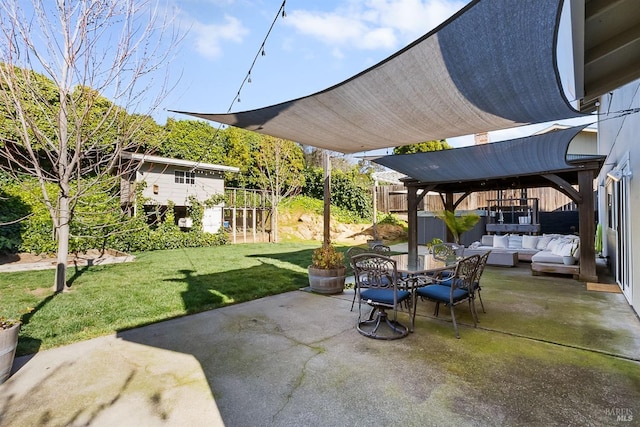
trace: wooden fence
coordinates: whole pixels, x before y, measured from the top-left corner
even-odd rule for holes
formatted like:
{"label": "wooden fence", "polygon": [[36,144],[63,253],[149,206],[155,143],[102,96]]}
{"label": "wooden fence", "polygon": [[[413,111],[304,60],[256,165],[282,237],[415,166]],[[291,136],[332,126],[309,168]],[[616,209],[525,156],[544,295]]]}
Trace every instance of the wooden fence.
{"label": "wooden fence", "polygon": [[[385,213],[407,213],[407,191],[403,185],[384,185],[377,188],[377,211]],[[526,190],[526,197],[539,199],[539,211],[548,212],[567,210],[577,210],[576,206],[569,197],[552,188],[532,188]],[[497,191],[477,192],[470,195],[460,203],[456,210],[469,210],[486,209],[489,205],[489,200],[501,198],[506,199],[521,197],[522,193],[518,190],[503,190],[500,198]],[[443,209],[442,198],[438,195],[427,195],[421,200],[418,210],[422,210],[435,212]]]}

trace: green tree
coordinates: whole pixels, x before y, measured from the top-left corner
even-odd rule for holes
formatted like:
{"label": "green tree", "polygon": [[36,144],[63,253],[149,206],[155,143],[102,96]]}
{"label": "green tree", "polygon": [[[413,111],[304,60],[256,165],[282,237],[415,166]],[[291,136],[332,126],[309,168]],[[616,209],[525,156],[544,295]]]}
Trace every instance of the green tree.
{"label": "green tree", "polygon": [[[352,212],[361,218],[371,218],[372,214],[371,191],[373,182],[368,175],[359,173],[357,166],[353,166],[347,173],[341,170],[332,171],[331,178],[331,203],[336,206],[343,208]],[[303,189],[302,194],[318,199],[323,199],[324,191],[324,183],[323,170],[320,168],[308,168],[304,170],[305,178],[305,185]]]}
{"label": "green tree", "polygon": [[182,120],[168,119],[165,126],[166,136],[165,140],[159,150],[160,155],[165,157],[176,158],[190,161],[220,164],[226,161],[224,150],[224,143],[219,132],[207,122],[192,120]]}
{"label": "green tree", "polygon": [[224,178],[229,186],[242,187],[257,187],[256,177],[260,175],[256,168],[256,160],[254,153],[260,145],[261,135],[257,133],[234,127],[229,127],[223,131],[222,137],[225,156],[225,165],[238,167],[241,173],[235,174],[230,174]]}
{"label": "green tree", "polygon": [[420,143],[402,146],[394,148],[393,155],[410,154],[422,152],[439,151],[439,150],[450,149],[452,148],[447,142],[446,140],[433,140]]}
{"label": "green tree", "polygon": [[274,242],[278,242],[278,206],[283,198],[296,194],[304,183],[304,176],[302,172],[304,167],[304,157],[301,147],[294,142],[270,136],[262,136],[254,154],[257,166],[256,170],[257,174],[256,179],[261,189],[270,191],[272,199],[272,230]]}

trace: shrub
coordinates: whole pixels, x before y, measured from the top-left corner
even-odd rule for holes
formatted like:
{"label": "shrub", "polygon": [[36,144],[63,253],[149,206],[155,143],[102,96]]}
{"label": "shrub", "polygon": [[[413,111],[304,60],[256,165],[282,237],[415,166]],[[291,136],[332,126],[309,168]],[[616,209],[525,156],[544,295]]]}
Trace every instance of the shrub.
{"label": "shrub", "polygon": [[344,267],[344,254],[336,250],[334,246],[329,244],[316,249],[312,252],[312,262],[311,266],[314,268],[327,270],[332,269],[336,269]]}

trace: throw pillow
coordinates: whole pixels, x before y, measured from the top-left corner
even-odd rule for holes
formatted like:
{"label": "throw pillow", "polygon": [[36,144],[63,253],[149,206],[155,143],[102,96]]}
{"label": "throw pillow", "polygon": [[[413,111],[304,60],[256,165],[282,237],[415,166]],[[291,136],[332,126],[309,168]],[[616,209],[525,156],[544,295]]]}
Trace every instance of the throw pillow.
{"label": "throw pillow", "polygon": [[560,256],[571,256],[571,252],[573,248],[573,243],[571,242],[567,242],[563,243],[557,244],[553,251],[553,254]]}
{"label": "throw pillow", "polygon": [[522,245],[523,239],[522,241],[522,236],[518,235],[509,235],[509,242],[508,247],[511,249],[522,249]]}
{"label": "throw pillow", "polygon": [[481,242],[482,246],[493,246],[493,240],[494,236],[492,235],[483,235],[481,239]]}
{"label": "throw pillow", "polygon": [[555,238],[557,239],[551,239],[547,245],[546,250],[549,251],[554,252],[556,246],[562,243],[562,239],[561,239]]}
{"label": "throw pillow", "polygon": [[494,236],[493,243],[493,247],[496,248],[508,248],[509,246],[509,237],[508,235],[504,235],[502,236]]}
{"label": "throw pillow", "polygon": [[522,237],[522,248],[525,249],[535,249],[537,248],[538,240],[538,236],[534,236],[524,235]]}
{"label": "throw pillow", "polygon": [[552,240],[552,237],[548,236],[544,236],[539,238],[536,247],[536,249],[541,250],[546,250],[549,242]]}

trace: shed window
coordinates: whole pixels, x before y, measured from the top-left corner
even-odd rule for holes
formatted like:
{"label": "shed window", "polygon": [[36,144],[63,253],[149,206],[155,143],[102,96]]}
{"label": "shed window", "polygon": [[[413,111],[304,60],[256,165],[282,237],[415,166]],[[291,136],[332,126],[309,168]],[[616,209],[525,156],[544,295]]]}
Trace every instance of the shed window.
{"label": "shed window", "polygon": [[180,184],[195,184],[195,172],[176,171],[174,172],[175,176],[175,183]]}

